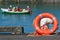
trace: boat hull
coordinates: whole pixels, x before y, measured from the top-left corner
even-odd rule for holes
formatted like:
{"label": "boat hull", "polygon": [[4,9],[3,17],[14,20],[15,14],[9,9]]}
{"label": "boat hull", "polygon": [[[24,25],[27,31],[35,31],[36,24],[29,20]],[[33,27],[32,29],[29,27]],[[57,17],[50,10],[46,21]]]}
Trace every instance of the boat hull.
{"label": "boat hull", "polygon": [[2,13],[11,14],[30,14],[30,12],[26,12],[20,13],[8,12],[4,12]]}
{"label": "boat hull", "polygon": [[1,10],[3,13],[14,14],[27,14],[31,13],[27,10],[24,12],[12,11],[8,11],[8,9],[5,9],[1,8]]}

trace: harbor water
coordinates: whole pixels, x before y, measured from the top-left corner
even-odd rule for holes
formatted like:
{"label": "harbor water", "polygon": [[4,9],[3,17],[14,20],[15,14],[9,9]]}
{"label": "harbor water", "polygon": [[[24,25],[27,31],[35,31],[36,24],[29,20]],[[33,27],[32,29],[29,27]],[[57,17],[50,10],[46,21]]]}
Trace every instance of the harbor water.
{"label": "harbor water", "polygon": [[25,8],[25,10],[28,5],[29,5],[32,11],[32,14],[3,14],[1,10],[0,11],[0,26],[3,26],[1,27],[6,26],[14,26],[18,27],[23,26],[24,28],[24,32],[27,33],[35,32],[35,30],[33,24],[34,18],[38,15],[44,12],[48,12],[55,15],[58,20],[59,24],[59,26],[57,27],[59,27],[57,31],[55,32],[59,32],[60,30],[60,4],[42,4],[38,3],[40,4],[36,4],[24,3],[20,4],[19,2],[19,4],[9,3],[11,4],[5,3],[1,4],[0,3],[0,8],[8,8],[10,4],[11,5],[17,7],[15,6],[20,6],[20,8]]}

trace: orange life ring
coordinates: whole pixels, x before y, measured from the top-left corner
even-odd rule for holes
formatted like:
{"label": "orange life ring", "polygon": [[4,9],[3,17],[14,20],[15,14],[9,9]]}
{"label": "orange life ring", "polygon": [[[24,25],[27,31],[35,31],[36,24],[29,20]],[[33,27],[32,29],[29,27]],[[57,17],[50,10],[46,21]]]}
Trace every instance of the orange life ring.
{"label": "orange life ring", "polygon": [[[53,14],[49,13],[43,13],[39,15],[34,19],[34,28],[36,29],[37,33],[42,34],[46,34],[47,35],[48,34],[49,35],[55,32],[58,28],[58,20],[57,19]],[[42,29],[38,26],[40,26],[40,22],[41,18],[45,18],[45,17],[53,19],[53,24],[54,24],[52,28],[52,29],[47,28],[44,32],[44,30],[40,30]]]}

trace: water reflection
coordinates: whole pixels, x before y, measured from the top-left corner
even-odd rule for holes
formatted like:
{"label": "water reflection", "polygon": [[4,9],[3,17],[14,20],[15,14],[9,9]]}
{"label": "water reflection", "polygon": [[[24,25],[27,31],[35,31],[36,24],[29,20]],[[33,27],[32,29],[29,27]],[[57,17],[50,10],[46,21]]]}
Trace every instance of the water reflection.
{"label": "water reflection", "polygon": [[[26,23],[26,20],[28,20],[29,17],[28,16],[30,16],[29,14],[2,14],[2,22],[3,22],[3,25],[6,25],[9,24],[13,26],[14,25],[14,26],[19,23],[20,24],[21,23],[21,25],[22,25]],[[19,23],[19,22],[21,22]],[[6,21],[5,21],[6,20]],[[9,23],[8,22],[9,22]],[[22,22],[23,22],[23,23]],[[4,24],[5,23],[5,24]]]}

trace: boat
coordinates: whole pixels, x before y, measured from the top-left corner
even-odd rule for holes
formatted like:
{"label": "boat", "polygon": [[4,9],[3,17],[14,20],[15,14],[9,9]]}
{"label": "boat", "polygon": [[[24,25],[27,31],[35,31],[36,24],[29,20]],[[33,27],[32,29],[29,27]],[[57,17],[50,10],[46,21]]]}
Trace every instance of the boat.
{"label": "boat", "polygon": [[8,9],[2,8],[1,7],[1,11],[4,13],[16,14],[29,14],[29,12],[30,11],[23,9],[24,10],[20,12],[18,11],[9,11]]}

